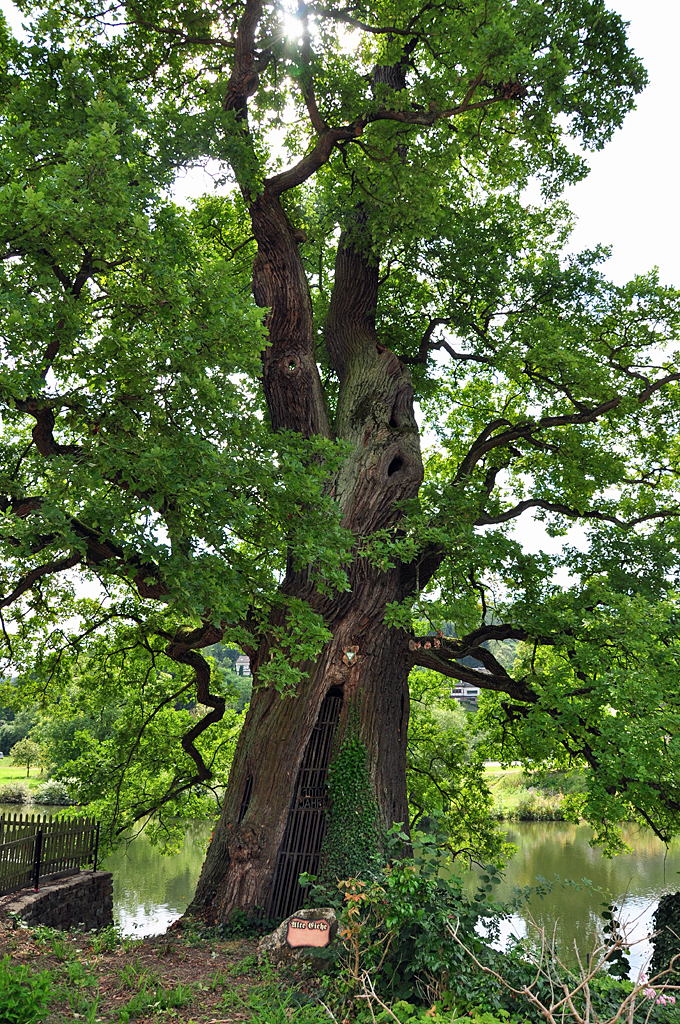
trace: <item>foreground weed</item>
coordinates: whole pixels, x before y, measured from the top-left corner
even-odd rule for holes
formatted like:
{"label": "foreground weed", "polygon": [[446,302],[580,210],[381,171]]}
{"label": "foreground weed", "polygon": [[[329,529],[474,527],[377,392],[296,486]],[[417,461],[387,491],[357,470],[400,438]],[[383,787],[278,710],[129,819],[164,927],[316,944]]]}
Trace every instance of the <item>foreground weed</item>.
{"label": "foreground weed", "polygon": [[250,991],[246,1004],[251,1013],[251,1024],[328,1024],[329,1018],[326,1010],[294,989],[282,989],[280,985],[273,980],[258,988]]}
{"label": "foreground weed", "polygon": [[241,1009],[245,1008],[247,1004],[245,999],[234,989],[229,989],[223,994],[221,1007],[226,1010]]}
{"label": "foreground weed", "polygon": [[69,986],[81,987],[90,986],[96,983],[95,980],[89,972],[85,964],[77,960],[71,960],[66,967],[67,978]]}
{"label": "foreground weed", "polygon": [[95,954],[114,952],[117,947],[121,943],[121,939],[117,929],[113,926],[108,926],[93,936],[92,941],[92,949]]}
{"label": "foreground weed", "polygon": [[46,970],[36,974],[32,973],[28,965],[13,965],[9,956],[0,961],[0,1021],[4,1024],[33,1024],[42,1018],[52,998],[52,972]]}
{"label": "foreground weed", "polygon": [[49,947],[56,958],[61,962],[69,959],[75,955],[70,945],[64,936],[63,932],[46,926],[38,926],[33,932],[32,938],[34,943],[41,949]]}
{"label": "foreground weed", "polygon": [[139,990],[159,983],[159,979],[157,973],[141,966],[138,957],[135,963],[129,963],[123,966],[118,974],[122,987],[132,990]]}
{"label": "foreground weed", "polygon": [[124,937],[121,940],[123,949],[125,953],[133,952],[139,949],[144,945],[144,938]]}
{"label": "foreground weed", "polygon": [[126,1024],[135,1017],[149,1012],[170,1010],[182,1007],[191,1000],[195,986],[178,983],[174,989],[164,989],[159,986],[142,988],[125,1006],[120,1008],[118,1012],[118,1021],[122,1024]]}
{"label": "foreground weed", "polygon": [[246,974],[256,977],[260,974],[260,968],[256,954],[250,954],[226,970],[226,974],[232,977],[239,976]]}
{"label": "foreground weed", "polygon": [[210,977],[209,982],[210,990],[214,992],[221,987],[226,987],[227,981],[226,971],[218,970]]}

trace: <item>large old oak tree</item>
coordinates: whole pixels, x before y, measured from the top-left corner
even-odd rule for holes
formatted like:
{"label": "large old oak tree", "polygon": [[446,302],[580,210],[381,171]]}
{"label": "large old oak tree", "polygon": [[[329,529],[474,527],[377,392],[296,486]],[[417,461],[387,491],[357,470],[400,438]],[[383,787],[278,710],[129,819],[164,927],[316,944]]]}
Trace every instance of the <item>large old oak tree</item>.
{"label": "large old oak tree", "polygon": [[[589,767],[589,794],[579,809],[615,849],[617,821],[633,812],[665,839],[679,829],[676,570],[677,556],[678,297],[650,275],[619,289],[596,269],[602,253],[562,256],[570,224],[559,190],[587,173],[582,153],[605,145],[645,84],[645,73],[626,44],[625,25],[599,0],[333,0],[293,4],[255,0],[66,0],[24,10],[34,19],[29,40],[3,42],[0,185],[2,249],[2,597],[8,700],[50,704],[131,690],[139,710],[120,732],[118,756],[92,748],[82,792],[111,798],[111,834],[157,810],[186,811],[187,794],[212,780],[226,698],[212,682],[204,650],[222,639],[249,654],[256,684],[192,909],[215,920],[273,905],[279,855],[305,752],[328,694],[341,701],[333,756],[349,736],[366,752],[366,770],[381,829],[408,819],[406,776],[410,671],[418,665],[483,688],[487,741],[510,757]],[[557,535],[577,520],[587,525],[587,540],[554,556],[526,554],[512,533],[516,519],[533,515]],[[217,180],[218,189],[183,212],[167,198],[177,171],[202,163]],[[162,733],[167,709],[195,699],[204,711],[182,735]]]}

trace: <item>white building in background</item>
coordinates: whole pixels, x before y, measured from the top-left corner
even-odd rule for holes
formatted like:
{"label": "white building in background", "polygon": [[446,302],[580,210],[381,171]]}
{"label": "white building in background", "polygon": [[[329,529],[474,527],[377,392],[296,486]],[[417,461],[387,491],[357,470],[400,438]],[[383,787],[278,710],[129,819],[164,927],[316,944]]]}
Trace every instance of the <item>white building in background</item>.
{"label": "white building in background", "polygon": [[243,676],[250,676],[251,674],[249,657],[243,654],[240,654],[234,664],[234,669],[237,674]]}
{"label": "white building in background", "polygon": [[452,690],[450,694],[451,697],[459,702],[473,701],[476,703],[481,692],[480,688],[461,683],[456,685]]}

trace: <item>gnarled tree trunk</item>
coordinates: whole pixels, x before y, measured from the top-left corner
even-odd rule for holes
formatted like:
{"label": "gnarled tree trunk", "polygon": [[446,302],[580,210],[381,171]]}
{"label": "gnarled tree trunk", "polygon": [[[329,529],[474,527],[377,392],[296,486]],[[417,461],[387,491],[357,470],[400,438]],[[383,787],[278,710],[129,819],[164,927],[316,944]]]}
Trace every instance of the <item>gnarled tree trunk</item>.
{"label": "gnarled tree trunk", "polygon": [[[282,698],[271,688],[257,689],[258,667],[268,659],[268,642],[249,652],[256,689],[237,748],[223,808],[190,910],[214,921],[227,921],[234,909],[280,915],[297,908],[301,892],[296,886],[281,897],[283,873],[316,867],[326,813],[320,805],[331,746],[328,735],[319,750],[315,731],[324,700],[330,692],[341,709],[331,748],[337,750],[352,724],[366,748],[368,776],[382,827],[407,820],[406,753],[408,714],[408,637],[383,625],[386,605],[405,596],[401,567],[380,571],[357,554],[349,570],[350,590],[331,599],[316,592],[304,571],[289,571],[281,588],[286,594],[307,600],[324,618],[333,635],[314,664],[302,665],[307,674],[295,698]],[[378,340],[374,326],[379,272],[341,238],[338,250],[334,290],[325,332],[326,347],[341,381],[334,433],[353,447],[331,486],[346,526],[360,539],[397,522],[400,502],[417,494],[423,475],[409,370]],[[276,197],[264,191],[250,210],[259,251],[254,268],[254,293],[259,305],[270,307],[269,344],[263,356],[265,392],[274,427],[331,436],[315,358],[311,301],[296,238]],[[294,812],[306,804],[317,813],[316,825],[295,826]],[[307,770],[316,756],[312,776]]]}

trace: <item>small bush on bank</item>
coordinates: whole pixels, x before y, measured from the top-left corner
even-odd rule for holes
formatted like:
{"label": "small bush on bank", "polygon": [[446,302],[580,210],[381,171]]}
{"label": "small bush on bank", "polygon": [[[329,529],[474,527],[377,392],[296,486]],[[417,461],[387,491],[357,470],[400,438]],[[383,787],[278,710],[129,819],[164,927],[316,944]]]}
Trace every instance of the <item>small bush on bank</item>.
{"label": "small bush on bank", "polygon": [[67,805],[71,805],[75,802],[71,798],[67,788],[63,783],[56,780],[49,780],[37,788],[33,796],[34,802],[40,804]]}
{"label": "small bush on bank", "polygon": [[10,782],[0,786],[0,803],[23,804],[27,804],[32,802],[33,798],[32,794],[27,783],[23,781],[17,781],[15,782]]}

